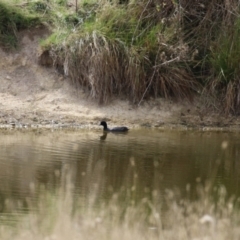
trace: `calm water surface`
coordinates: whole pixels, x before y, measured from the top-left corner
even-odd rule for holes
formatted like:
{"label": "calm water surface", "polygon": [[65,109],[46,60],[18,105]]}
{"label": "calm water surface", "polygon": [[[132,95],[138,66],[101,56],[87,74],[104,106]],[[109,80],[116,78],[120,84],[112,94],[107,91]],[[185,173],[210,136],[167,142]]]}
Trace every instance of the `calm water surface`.
{"label": "calm water surface", "polygon": [[25,132],[15,131],[2,131],[0,138],[0,212],[5,213],[10,210],[5,204],[10,200],[16,203],[21,203],[22,209],[27,208],[27,200],[32,199],[38,199],[38,193],[44,188],[53,191],[65,181],[66,176],[70,176],[74,194],[80,196],[86,196],[93,195],[101,201],[106,201],[113,193],[129,189],[130,197],[136,200],[151,195],[153,190],[162,191],[166,189],[179,189],[182,195],[186,194],[186,185],[190,184],[193,189],[199,179],[203,182],[210,179],[216,186],[224,185],[229,194],[240,195],[240,133],[224,132],[180,131],[132,130],[127,134],[110,134],[103,136],[101,131],[48,131]]}

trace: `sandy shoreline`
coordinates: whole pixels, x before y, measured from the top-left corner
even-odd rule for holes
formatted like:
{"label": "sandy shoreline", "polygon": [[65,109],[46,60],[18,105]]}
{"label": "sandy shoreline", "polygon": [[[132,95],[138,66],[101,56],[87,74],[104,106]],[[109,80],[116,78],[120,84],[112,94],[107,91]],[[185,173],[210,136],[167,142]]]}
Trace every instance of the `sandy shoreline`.
{"label": "sandy shoreline", "polygon": [[130,104],[124,100],[115,99],[109,104],[105,106],[100,106],[82,90],[77,90],[70,84],[68,79],[56,73],[54,69],[39,66],[37,57],[39,39],[44,37],[45,31],[41,32],[37,28],[36,32],[26,30],[20,33],[20,46],[18,51],[6,52],[0,49],[0,78],[1,82],[0,89],[0,128],[73,128],[100,129],[99,122],[104,119],[112,126],[125,125],[131,128],[147,127],[148,128],[166,128],[193,129],[240,130],[240,117],[235,117],[223,116],[208,111],[198,96],[193,103],[185,102],[177,103],[170,100],[162,99],[154,99],[144,102],[138,107]]}

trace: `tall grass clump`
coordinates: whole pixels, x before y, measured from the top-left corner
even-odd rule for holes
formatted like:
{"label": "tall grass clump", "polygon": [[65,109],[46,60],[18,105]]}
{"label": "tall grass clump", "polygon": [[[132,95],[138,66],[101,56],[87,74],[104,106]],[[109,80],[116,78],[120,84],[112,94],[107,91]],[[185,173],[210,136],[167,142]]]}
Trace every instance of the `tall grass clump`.
{"label": "tall grass clump", "polygon": [[16,48],[17,46],[18,40],[17,33],[19,30],[28,28],[32,26],[38,25],[40,22],[39,18],[33,15],[27,14],[25,12],[18,8],[13,6],[13,5],[1,2],[0,3],[0,43],[3,47],[7,49],[12,48]]}
{"label": "tall grass clump", "polygon": [[234,19],[231,26],[222,26],[226,30],[221,32],[218,39],[212,46],[212,50],[211,54],[210,61],[212,68],[212,73],[211,78],[212,78],[209,82],[210,88],[212,92],[217,92],[218,96],[224,104],[224,109],[227,114],[231,113],[240,114],[240,80],[239,76],[240,72],[240,68],[239,64],[240,58],[240,46],[239,42],[240,36],[240,28],[239,15],[238,18]]}
{"label": "tall grass clump", "polygon": [[[126,81],[125,76],[128,74],[132,74],[131,78],[136,79],[136,75],[140,74],[137,64],[135,64],[136,59],[132,60],[127,58],[126,51],[127,51],[124,46],[120,41],[112,39],[108,39],[100,32],[93,30],[94,31],[84,33],[80,39],[78,35],[71,34],[71,39],[68,39],[67,47],[63,48],[56,44],[56,48],[52,47],[51,54],[55,66],[61,67],[66,75],[69,75],[75,85],[78,86],[84,87],[90,91],[91,97],[96,98],[101,103],[108,102],[114,94],[119,94],[127,89],[140,87],[140,85],[132,86],[133,82]],[[128,93],[131,93],[130,89]]]}
{"label": "tall grass clump", "polygon": [[60,44],[55,42],[48,43],[47,41],[42,44],[44,51],[49,51],[49,56],[54,59],[55,66],[61,66],[67,76],[68,74],[75,84],[88,89],[92,97],[97,99],[99,103],[105,103],[110,101],[114,95],[121,95],[125,96],[134,103],[139,103],[147,97],[152,95],[159,96],[191,99],[193,92],[199,86],[186,62],[190,53],[187,45],[182,42],[181,36],[175,29],[178,20],[174,15],[174,5],[166,6],[164,2],[146,1],[131,1],[120,4],[116,1],[110,1],[92,2],[85,1],[79,9],[83,9],[78,13],[87,12],[89,17],[84,18],[82,23],[72,29],[67,37]]}
{"label": "tall grass clump", "polygon": [[179,10],[182,28],[184,35],[184,42],[188,42],[189,47],[194,51],[194,48],[198,53],[194,61],[191,61],[189,64],[194,74],[205,87],[209,94],[215,96],[220,104],[222,110],[227,114],[239,114],[240,100],[240,92],[238,75],[239,69],[238,63],[239,59],[239,46],[238,42],[239,34],[239,2],[235,0],[227,1],[229,0],[212,0],[210,1],[202,0],[200,1],[192,1],[191,4],[187,1],[182,1],[181,10]]}

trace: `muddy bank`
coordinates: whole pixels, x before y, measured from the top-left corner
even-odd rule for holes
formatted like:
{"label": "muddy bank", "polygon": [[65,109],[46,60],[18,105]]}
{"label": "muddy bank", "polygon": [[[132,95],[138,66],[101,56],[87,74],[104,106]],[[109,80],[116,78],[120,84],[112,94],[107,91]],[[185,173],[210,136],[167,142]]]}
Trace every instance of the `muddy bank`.
{"label": "muddy bank", "polygon": [[194,103],[184,102],[178,103],[164,99],[159,99],[142,102],[140,106],[133,106],[123,99],[113,99],[112,103],[105,106],[100,106],[92,99],[88,96],[88,92],[81,89],[77,90],[70,84],[68,79],[64,77],[51,68],[42,67],[38,63],[38,55],[39,51],[38,47],[40,38],[44,38],[48,33],[43,29],[34,29],[21,32],[19,36],[20,41],[20,45],[19,49],[11,52],[5,52],[0,49],[0,78],[1,82],[0,89],[0,128],[83,128],[100,129],[99,122],[103,119],[108,121],[110,125],[126,125],[132,128],[144,127],[153,128],[176,128],[224,129],[240,130],[240,121],[239,117],[228,117],[220,115],[211,111],[205,107],[201,97],[196,97]]}

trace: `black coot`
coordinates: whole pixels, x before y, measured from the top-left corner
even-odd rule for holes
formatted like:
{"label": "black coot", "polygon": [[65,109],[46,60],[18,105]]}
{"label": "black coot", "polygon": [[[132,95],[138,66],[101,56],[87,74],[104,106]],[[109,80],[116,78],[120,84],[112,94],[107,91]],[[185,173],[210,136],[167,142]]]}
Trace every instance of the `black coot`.
{"label": "black coot", "polygon": [[103,127],[104,132],[105,131],[112,132],[127,132],[129,129],[126,127],[116,127],[111,129],[107,127],[107,123],[105,121],[101,121],[100,125],[104,126]]}

